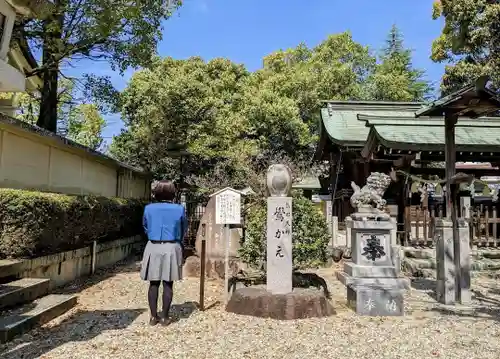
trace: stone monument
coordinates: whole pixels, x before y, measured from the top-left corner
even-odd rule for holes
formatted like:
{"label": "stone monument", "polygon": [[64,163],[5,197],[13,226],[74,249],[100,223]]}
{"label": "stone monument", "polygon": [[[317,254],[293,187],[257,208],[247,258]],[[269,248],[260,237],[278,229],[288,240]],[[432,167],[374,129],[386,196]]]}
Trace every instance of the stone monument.
{"label": "stone monument", "polygon": [[373,316],[395,316],[404,314],[404,305],[403,298],[404,290],[409,288],[409,279],[400,276],[400,272],[391,239],[391,232],[394,226],[394,222],[390,220],[390,215],[383,210],[387,202],[382,197],[391,181],[390,177],[382,173],[374,172],[367,179],[367,183],[363,188],[359,188],[354,182],[351,183],[354,193],[351,198],[351,203],[358,211],[352,215],[351,251],[352,261],[345,262],[343,272],[338,272],[337,277],[347,288],[347,297],[348,305],[359,314]]}
{"label": "stone monument", "polygon": [[[239,192],[243,197],[246,193],[229,188],[225,188],[212,194],[205,208],[198,227],[195,244],[196,254],[187,258],[183,270],[183,274],[187,277],[199,277],[201,264],[200,262],[201,246],[201,241],[206,239],[206,255],[205,274],[207,278],[223,279],[225,275],[225,246],[223,232],[223,225],[216,224],[216,195],[221,192],[229,190]],[[238,252],[242,235],[242,225],[231,225],[229,232],[229,262],[230,270],[232,274],[236,273],[241,266],[238,257]]]}
{"label": "stone monument", "polygon": [[289,195],[292,181],[290,170],[286,166],[277,164],[270,166],[267,173],[267,180],[268,190],[270,195],[267,200],[267,259],[266,263],[267,271],[267,289],[270,293],[277,294],[286,294],[292,292],[292,272],[293,268],[292,253],[292,199]]}
{"label": "stone monument", "polygon": [[323,292],[310,290],[302,288],[293,288],[292,227],[292,199],[289,195],[291,189],[292,179],[290,171],[286,166],[279,164],[270,166],[267,172],[267,183],[269,196],[267,200],[267,248],[266,275],[262,275],[261,279],[265,279],[266,287],[254,286],[236,289],[227,303],[226,310],[233,313],[278,319],[294,319],[329,316],[335,313],[334,309]]}

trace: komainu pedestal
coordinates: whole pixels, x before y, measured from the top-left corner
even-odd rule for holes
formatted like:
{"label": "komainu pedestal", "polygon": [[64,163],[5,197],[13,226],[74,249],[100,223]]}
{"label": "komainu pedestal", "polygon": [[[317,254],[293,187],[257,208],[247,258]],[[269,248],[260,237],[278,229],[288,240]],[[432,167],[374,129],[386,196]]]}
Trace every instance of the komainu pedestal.
{"label": "komainu pedestal", "polygon": [[394,225],[388,216],[368,213],[354,213],[353,217],[351,245],[352,251],[352,261],[344,263],[344,272],[337,273],[337,277],[347,288],[347,297],[348,305],[359,314],[373,316],[399,316],[404,314],[404,291],[409,288],[409,279],[400,276],[400,271],[396,264],[397,260],[393,257],[394,251],[391,242],[391,231]]}

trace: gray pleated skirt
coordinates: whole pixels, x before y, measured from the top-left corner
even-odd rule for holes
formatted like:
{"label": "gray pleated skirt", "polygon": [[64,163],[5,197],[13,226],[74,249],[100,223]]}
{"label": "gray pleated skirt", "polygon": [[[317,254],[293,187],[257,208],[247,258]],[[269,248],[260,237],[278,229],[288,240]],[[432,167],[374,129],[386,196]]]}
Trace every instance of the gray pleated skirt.
{"label": "gray pleated skirt", "polygon": [[182,279],[182,273],[183,255],[181,245],[178,243],[152,243],[148,240],[143,256],[141,267],[140,276],[142,280],[151,281],[157,281],[161,280],[166,281],[177,281]]}

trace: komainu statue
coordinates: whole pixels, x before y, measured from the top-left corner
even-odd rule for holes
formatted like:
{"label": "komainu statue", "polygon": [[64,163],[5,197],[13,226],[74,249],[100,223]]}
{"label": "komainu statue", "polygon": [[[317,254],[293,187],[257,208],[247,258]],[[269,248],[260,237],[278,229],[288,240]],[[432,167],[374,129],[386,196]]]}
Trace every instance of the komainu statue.
{"label": "komainu statue", "polygon": [[351,205],[359,211],[361,208],[382,211],[386,204],[386,201],[382,198],[384,194],[391,182],[390,176],[379,172],[373,172],[367,179],[366,185],[361,188],[352,181],[351,186],[354,192],[350,199]]}

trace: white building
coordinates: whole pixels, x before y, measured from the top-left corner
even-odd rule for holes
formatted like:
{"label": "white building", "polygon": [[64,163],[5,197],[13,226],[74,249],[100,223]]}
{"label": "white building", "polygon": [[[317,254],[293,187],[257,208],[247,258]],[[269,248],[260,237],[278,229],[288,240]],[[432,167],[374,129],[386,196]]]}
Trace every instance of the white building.
{"label": "white building", "polygon": [[[26,80],[25,71],[29,71],[38,66],[36,61],[30,51],[25,39],[12,39],[12,33],[16,18],[23,17],[28,17],[33,18],[42,16],[48,9],[51,5],[48,1],[42,0],[0,0],[0,92],[10,92],[15,93],[38,90],[42,84],[40,76],[32,76]],[[15,95],[10,98],[0,98],[0,112],[11,115],[15,112]]]}

